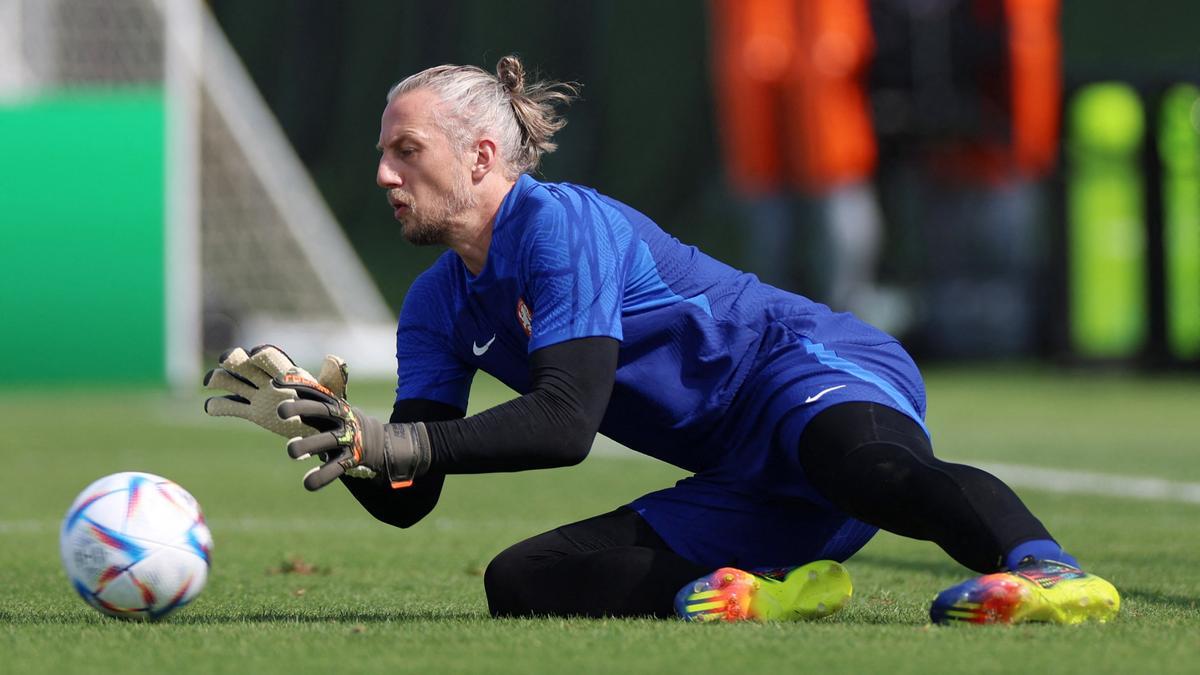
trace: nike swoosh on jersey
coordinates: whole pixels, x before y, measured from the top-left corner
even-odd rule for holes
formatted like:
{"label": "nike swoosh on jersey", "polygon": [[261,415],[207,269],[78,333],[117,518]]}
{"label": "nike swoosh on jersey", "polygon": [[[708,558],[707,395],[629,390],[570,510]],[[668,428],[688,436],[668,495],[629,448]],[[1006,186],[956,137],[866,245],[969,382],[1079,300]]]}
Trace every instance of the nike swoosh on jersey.
{"label": "nike swoosh on jersey", "polygon": [[825,389],[812,396],[810,396],[805,399],[805,403],[811,403],[816,401],[828,393],[848,386],[843,384]]}
{"label": "nike swoosh on jersey", "polygon": [[482,347],[473,341],[472,350],[475,356],[483,356],[488,350],[496,338],[496,334],[493,334],[492,338],[488,340]]}

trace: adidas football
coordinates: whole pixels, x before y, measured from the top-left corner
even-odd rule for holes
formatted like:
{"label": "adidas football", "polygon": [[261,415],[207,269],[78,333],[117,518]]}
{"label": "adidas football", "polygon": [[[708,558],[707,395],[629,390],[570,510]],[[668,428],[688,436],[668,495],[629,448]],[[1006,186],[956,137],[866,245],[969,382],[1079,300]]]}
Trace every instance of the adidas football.
{"label": "adidas football", "polygon": [[198,504],[192,495],[172,481],[149,473],[125,472],[102,477],[83,490],[68,509],[60,531],[61,556],[70,583],[87,603],[108,616],[139,620],[159,620],[194,599],[206,584],[212,539]]}

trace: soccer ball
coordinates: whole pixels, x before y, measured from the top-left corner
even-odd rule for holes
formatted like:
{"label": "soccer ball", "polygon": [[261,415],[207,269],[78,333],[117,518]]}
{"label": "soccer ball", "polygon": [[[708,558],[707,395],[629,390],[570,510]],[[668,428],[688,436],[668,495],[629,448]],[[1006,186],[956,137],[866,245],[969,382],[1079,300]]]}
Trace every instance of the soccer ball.
{"label": "soccer ball", "polygon": [[205,585],[213,541],[196,499],[179,485],[157,475],[127,471],[103,477],[82,490],[67,512],[60,531],[61,556],[68,578],[81,597],[100,612],[120,619],[159,620],[194,599]]}

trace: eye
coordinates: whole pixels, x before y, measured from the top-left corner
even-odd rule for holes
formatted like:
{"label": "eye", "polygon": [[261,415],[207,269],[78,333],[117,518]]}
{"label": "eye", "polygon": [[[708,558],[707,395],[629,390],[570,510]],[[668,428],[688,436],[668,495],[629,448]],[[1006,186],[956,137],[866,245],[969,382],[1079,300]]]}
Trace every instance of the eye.
{"label": "eye", "polygon": [[407,158],[413,156],[417,152],[415,148],[408,147],[400,148],[399,155],[402,157]]}

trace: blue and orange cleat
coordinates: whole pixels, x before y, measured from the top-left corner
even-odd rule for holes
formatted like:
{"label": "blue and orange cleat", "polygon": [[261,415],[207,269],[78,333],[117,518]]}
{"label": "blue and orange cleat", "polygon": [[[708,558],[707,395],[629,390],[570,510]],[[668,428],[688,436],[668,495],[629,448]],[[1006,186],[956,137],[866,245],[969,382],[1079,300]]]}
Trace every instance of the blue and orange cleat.
{"label": "blue and orange cleat", "polygon": [[749,572],[730,567],[721,568],[687,585],[675,595],[675,612],[683,619],[693,621],[794,621],[824,617],[842,609],[851,598],[852,587],[849,575],[843,566],[836,562],[827,560],[813,562],[799,567],[777,570]]}
{"label": "blue and orange cleat", "polygon": [[935,598],[929,611],[933,623],[963,622],[976,624],[1042,622],[1064,624],[1077,624],[1089,621],[1104,623],[1116,616],[1120,605],[1120,596],[1112,583],[1064,563],[1049,561],[1034,561],[1011,571],[984,575],[949,588]]}

